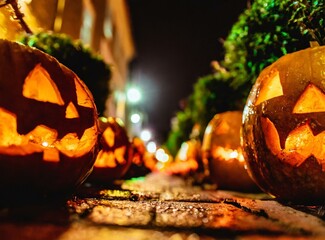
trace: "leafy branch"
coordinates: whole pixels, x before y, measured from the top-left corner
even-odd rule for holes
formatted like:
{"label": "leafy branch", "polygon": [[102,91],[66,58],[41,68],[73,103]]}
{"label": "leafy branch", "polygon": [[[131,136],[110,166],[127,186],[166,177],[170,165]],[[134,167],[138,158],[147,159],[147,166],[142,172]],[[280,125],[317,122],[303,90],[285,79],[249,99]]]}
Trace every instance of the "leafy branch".
{"label": "leafy branch", "polygon": [[298,25],[303,35],[309,34],[312,40],[317,41],[319,45],[325,45],[325,30],[324,26],[325,6],[323,1],[313,0],[314,1],[299,0],[295,0],[290,6],[295,10],[290,20],[292,22]]}
{"label": "leafy branch", "polygon": [[216,113],[228,110],[241,109],[245,102],[253,84],[262,70],[282,56],[286,54],[310,47],[310,41],[316,41],[321,45],[325,45],[325,33],[324,20],[325,12],[324,0],[249,0],[247,9],[239,16],[238,20],[232,27],[228,35],[223,44],[225,54],[223,59],[219,63],[213,62],[215,73],[211,74],[199,79],[194,86],[193,92],[190,96],[188,106],[176,115],[178,122],[178,128],[171,131],[167,140],[166,147],[179,148],[181,142],[188,139],[191,127],[196,123],[200,123],[203,130],[207,123]]}
{"label": "leafy branch", "polygon": [[27,24],[23,19],[24,15],[20,10],[20,7],[16,0],[5,0],[5,2],[1,4],[0,3],[0,7],[8,6],[11,7],[11,8],[13,12],[13,18],[14,20],[18,21],[22,28],[27,34],[31,34],[33,33]]}

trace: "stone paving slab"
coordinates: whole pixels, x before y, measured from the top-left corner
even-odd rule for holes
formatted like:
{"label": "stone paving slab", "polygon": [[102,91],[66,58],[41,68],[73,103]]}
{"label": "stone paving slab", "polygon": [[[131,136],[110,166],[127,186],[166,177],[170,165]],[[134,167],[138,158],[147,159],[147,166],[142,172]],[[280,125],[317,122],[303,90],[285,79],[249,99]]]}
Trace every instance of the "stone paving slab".
{"label": "stone paving slab", "polygon": [[72,239],[93,240],[111,239],[118,240],[139,240],[143,239],[176,240],[245,239],[325,239],[325,222],[323,218],[323,206],[286,206],[263,194],[250,194],[207,189],[196,186],[192,186],[176,177],[164,176],[148,176],[148,178],[129,181],[125,181],[121,186],[114,188],[85,186],[78,191],[76,196],[61,204],[31,204],[23,206],[0,207],[0,239],[28,239],[51,239],[68,240]]}
{"label": "stone paving slab", "polygon": [[182,231],[186,230],[194,233],[205,234],[216,237],[221,236],[236,236],[256,234],[270,236],[279,236],[286,235],[294,237],[301,236],[307,237],[314,236],[321,236],[325,237],[325,223],[320,219],[311,215],[280,204],[274,201],[251,200],[247,199],[228,198],[225,200],[222,199],[218,202],[211,203],[205,202],[163,201],[156,200],[144,201],[112,200],[84,199],[77,201],[70,202],[69,206],[78,216],[82,216],[78,221],[83,220],[96,225],[141,227],[142,228],[168,229],[176,231]]}

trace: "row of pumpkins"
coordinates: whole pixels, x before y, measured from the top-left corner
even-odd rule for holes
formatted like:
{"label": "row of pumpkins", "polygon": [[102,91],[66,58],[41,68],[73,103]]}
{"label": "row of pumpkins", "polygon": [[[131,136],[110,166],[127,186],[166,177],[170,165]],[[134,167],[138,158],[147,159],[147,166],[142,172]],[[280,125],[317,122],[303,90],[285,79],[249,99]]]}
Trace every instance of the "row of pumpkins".
{"label": "row of pumpkins", "polygon": [[51,196],[63,196],[71,194],[75,189],[87,179],[94,183],[110,182],[123,176],[130,167],[132,158],[137,155],[135,145],[130,142],[123,124],[118,118],[112,118],[98,117],[93,97],[89,90],[76,74],[52,57],[38,50],[18,43],[0,39],[1,68],[0,74],[0,189],[3,195],[11,196],[24,195],[36,197]]}
{"label": "row of pumpkins", "polygon": [[[109,174],[113,180],[126,173],[133,147],[123,143],[128,142],[126,133],[117,120],[98,118],[92,95],[84,84],[75,74],[52,57],[42,52],[23,45],[5,40],[0,40],[0,54],[1,58],[0,85],[0,188],[3,193],[26,193],[45,194],[68,193],[87,179],[96,182],[108,177],[105,169],[113,169]],[[221,114],[216,116],[208,126],[203,144],[203,158],[210,163],[210,175],[215,176],[219,185],[234,186],[244,189],[257,185],[264,191],[276,197],[280,200],[307,203],[315,203],[324,202],[325,196],[325,47],[314,47],[284,56],[262,71],[251,91],[243,113],[227,112],[227,121],[222,120]],[[226,154],[232,159],[223,164],[211,160],[220,158]],[[233,141],[233,134],[242,136]],[[249,175],[242,173],[246,167]],[[236,164],[227,164],[234,160]]]}
{"label": "row of pumpkins", "polygon": [[282,201],[307,204],[324,204],[325,200],[325,46],[317,46],[286,55],[281,58],[263,70],[256,81],[249,95],[243,112],[236,111],[217,114],[210,122],[206,128],[201,149],[202,160],[208,167],[210,179],[218,184],[219,188],[244,191],[255,191],[257,186],[262,190]]}

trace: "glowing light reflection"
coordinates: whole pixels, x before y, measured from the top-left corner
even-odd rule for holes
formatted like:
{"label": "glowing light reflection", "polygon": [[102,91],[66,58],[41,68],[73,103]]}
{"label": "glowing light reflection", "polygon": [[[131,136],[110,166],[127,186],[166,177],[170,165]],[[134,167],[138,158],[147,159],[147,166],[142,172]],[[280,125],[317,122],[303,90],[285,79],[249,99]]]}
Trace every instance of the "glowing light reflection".
{"label": "glowing light reflection", "polygon": [[151,141],[147,144],[146,148],[147,146],[147,151],[150,153],[155,153],[157,149],[156,143],[152,141]]}
{"label": "glowing light reflection", "polygon": [[150,140],[152,136],[151,132],[148,130],[143,130],[140,135],[140,137],[144,142],[145,140],[145,142]]}
{"label": "glowing light reflection", "polygon": [[169,155],[163,150],[165,149],[159,148],[156,152],[155,156],[158,161],[163,162],[167,162],[169,159]]}
{"label": "glowing light reflection", "polygon": [[130,119],[132,123],[139,123],[141,119],[141,118],[140,114],[136,113],[135,113],[131,115]]}
{"label": "glowing light reflection", "polygon": [[240,162],[244,162],[244,158],[241,149],[233,150],[234,149],[229,149],[221,147],[216,147],[216,148],[213,152],[214,157],[217,158],[221,158],[227,161],[232,159],[236,159]]}

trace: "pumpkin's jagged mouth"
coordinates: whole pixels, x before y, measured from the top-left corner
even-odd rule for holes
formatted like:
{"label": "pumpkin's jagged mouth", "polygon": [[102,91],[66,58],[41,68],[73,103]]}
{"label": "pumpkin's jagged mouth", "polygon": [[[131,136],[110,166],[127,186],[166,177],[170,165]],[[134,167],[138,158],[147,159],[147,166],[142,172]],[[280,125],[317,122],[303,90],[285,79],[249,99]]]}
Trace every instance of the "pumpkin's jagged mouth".
{"label": "pumpkin's jagged mouth", "polygon": [[17,120],[16,115],[3,108],[0,108],[0,153],[10,155],[20,155],[20,156],[32,154],[38,152],[43,152],[43,161],[52,161],[56,162],[60,160],[60,153],[61,153],[69,157],[80,157],[91,151],[96,143],[97,137],[96,133],[97,131],[96,127],[93,127],[86,129],[80,139],[78,137],[76,133],[69,133],[60,139],[57,138],[58,134],[56,130],[43,125],[38,125],[26,135],[22,135],[17,132]]}
{"label": "pumpkin's jagged mouth", "polygon": [[315,157],[320,165],[322,165],[322,170],[325,171],[325,142],[324,144],[325,136],[325,131],[322,132],[316,135],[314,135],[308,123],[302,125],[290,132],[286,140],[284,149],[281,148],[279,136],[277,130],[275,126],[269,118],[261,117],[261,124],[265,137],[266,144],[268,148],[273,154],[277,156],[283,161],[293,166],[298,166],[302,164],[308,157],[313,156]]}

